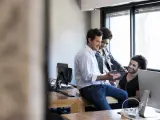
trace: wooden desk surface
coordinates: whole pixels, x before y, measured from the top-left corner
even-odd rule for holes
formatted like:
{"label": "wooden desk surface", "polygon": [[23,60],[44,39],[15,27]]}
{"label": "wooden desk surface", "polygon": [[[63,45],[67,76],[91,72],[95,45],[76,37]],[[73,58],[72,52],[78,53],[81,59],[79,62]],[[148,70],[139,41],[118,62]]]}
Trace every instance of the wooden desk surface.
{"label": "wooden desk surface", "polygon": [[[75,99],[75,97],[68,97],[62,94],[55,92],[49,92],[49,98],[51,101],[58,100],[64,100],[71,99]],[[78,89],[74,88],[73,89],[63,90],[63,92],[76,96],[80,93],[79,92]]]}
{"label": "wooden desk surface", "polygon": [[[79,107],[84,106],[82,101],[81,101],[80,97],[76,96],[78,97],[68,97],[62,94],[54,92],[50,92],[49,95],[49,108],[65,107],[72,107],[71,110],[71,112],[73,107],[74,110],[72,111],[75,111],[75,109],[79,109],[80,108]],[[75,96],[80,92],[78,90],[74,88],[74,89],[65,90],[64,92],[68,93],[72,95],[76,95]],[[75,106],[78,107],[79,108],[74,108],[76,107]],[[84,112],[84,109],[83,110]]]}
{"label": "wooden desk surface", "polygon": [[[69,89],[62,92],[65,92],[72,95],[76,96],[78,97],[68,97],[62,94],[55,92],[49,92],[48,95],[49,93],[49,98],[50,102],[51,102],[59,100],[69,100],[67,99],[72,100],[79,99],[82,97],[79,97],[79,90],[75,88],[71,89]],[[111,103],[116,103],[119,102],[115,99],[111,97],[107,97],[108,102]],[[111,101],[113,102],[110,102]]]}
{"label": "wooden desk surface", "polygon": [[121,119],[121,115],[117,114],[118,111],[121,111],[119,110],[112,110],[110,111],[99,111],[91,112],[79,113],[67,114],[61,115],[67,120],[121,120],[119,119],[124,120],[126,119],[124,118]]}
{"label": "wooden desk surface", "polygon": [[[130,120],[126,118],[117,113],[118,112],[122,111],[119,109],[115,110],[111,110],[101,111],[89,112],[81,113],[65,114],[61,116],[63,117],[67,120]],[[138,120],[160,120],[160,117],[156,118],[141,118]]]}
{"label": "wooden desk surface", "polygon": [[[76,96],[78,97],[68,97],[62,94],[54,92],[49,92],[49,108],[65,107],[71,107],[71,113],[81,112],[85,112],[85,106],[89,104],[89,103],[86,102],[83,98],[78,96],[79,92],[78,89],[74,88],[73,89],[65,90],[64,92],[68,93],[72,95]],[[117,100],[111,97],[107,97],[108,103],[110,104],[119,102]]]}

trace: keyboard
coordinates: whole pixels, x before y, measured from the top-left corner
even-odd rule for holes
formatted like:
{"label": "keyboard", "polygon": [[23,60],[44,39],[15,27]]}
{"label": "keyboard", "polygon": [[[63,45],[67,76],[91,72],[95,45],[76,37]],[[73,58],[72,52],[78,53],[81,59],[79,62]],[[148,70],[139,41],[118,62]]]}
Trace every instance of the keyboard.
{"label": "keyboard", "polygon": [[76,97],[76,96],[69,94],[59,90],[52,89],[53,92],[56,92],[64,95],[68,97]]}
{"label": "keyboard", "polygon": [[71,87],[67,87],[61,86],[60,90],[66,90],[73,89],[72,85]]}
{"label": "keyboard", "polygon": [[61,91],[57,92],[61,94],[62,94],[68,97],[75,97],[75,96]]}

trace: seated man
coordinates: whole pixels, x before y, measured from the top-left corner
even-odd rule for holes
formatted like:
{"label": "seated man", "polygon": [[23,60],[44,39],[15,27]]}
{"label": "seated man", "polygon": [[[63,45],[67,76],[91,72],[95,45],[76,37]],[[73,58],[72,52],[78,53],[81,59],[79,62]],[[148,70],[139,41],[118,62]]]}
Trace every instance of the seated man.
{"label": "seated man", "polygon": [[[139,100],[140,100],[139,89],[138,74],[138,69],[142,69],[145,70],[147,66],[147,62],[145,58],[144,57],[140,55],[135,55],[137,56],[132,57],[129,64],[128,69],[128,73],[125,74],[122,80],[120,80],[119,85],[118,87],[126,91],[127,91],[128,95],[128,97],[133,97],[138,99]],[[136,107],[138,105],[137,102],[130,100],[132,101],[128,101],[128,107]]]}
{"label": "seated man", "polygon": [[[78,88],[82,97],[91,103],[99,110],[109,110],[111,109],[106,99],[106,96],[110,96],[115,98],[118,99],[120,106],[122,103],[122,102],[128,98],[127,92],[121,89],[111,86],[112,85],[103,84],[103,81],[109,79],[114,79],[118,77],[120,77],[115,74],[101,74],[98,68],[96,57],[95,58],[96,51],[98,51],[101,44],[102,37],[102,33],[100,30],[96,29],[92,29],[88,31],[87,36],[87,44],[84,49],[77,54],[75,58],[74,64],[75,70],[75,77],[77,85]],[[125,107],[127,107],[126,105],[125,103]]]}

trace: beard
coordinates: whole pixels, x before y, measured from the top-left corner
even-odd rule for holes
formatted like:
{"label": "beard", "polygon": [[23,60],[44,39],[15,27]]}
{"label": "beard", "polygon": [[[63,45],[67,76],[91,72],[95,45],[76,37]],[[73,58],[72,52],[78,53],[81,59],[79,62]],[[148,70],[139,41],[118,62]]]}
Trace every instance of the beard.
{"label": "beard", "polygon": [[128,69],[128,73],[134,74],[137,73],[138,69],[137,67],[137,69],[129,68]]}

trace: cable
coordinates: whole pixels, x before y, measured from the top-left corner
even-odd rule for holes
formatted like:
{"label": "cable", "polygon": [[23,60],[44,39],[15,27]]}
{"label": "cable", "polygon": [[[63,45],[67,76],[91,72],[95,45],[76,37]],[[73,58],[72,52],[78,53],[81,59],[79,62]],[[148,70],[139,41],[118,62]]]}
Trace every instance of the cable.
{"label": "cable", "polygon": [[[130,110],[130,111],[127,111],[123,110],[124,108],[123,107],[125,102],[129,100],[135,100],[140,104],[139,100],[135,98],[129,98],[125,100],[122,104],[122,108],[121,115],[122,115],[127,118],[133,120],[131,119],[135,119],[132,117],[137,117],[134,115],[133,114],[131,115],[128,114],[131,112],[131,109],[127,109]],[[139,109],[138,107],[138,111],[139,113]],[[136,107],[135,110],[137,109]],[[132,111],[133,113],[133,108]],[[136,119],[137,119],[138,118],[136,118]]]}
{"label": "cable", "polygon": [[126,101],[131,100],[135,100],[139,103],[140,103],[138,99],[134,98],[129,98],[125,100],[122,104],[122,108],[123,110],[123,106]]}

